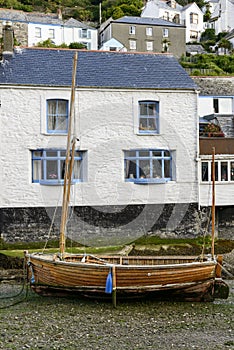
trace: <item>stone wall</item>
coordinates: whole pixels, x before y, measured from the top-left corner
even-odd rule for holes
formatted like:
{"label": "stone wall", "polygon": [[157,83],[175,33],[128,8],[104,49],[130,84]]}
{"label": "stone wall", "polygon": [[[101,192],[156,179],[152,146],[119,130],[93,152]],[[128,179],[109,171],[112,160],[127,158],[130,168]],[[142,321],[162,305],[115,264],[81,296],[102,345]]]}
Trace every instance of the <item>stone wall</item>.
{"label": "stone wall", "polygon": [[[83,244],[99,246],[106,244],[111,245],[129,243],[135,239],[145,234],[155,234],[162,237],[192,238],[206,234],[207,220],[210,213],[210,208],[204,208],[198,212],[197,203],[189,204],[170,204],[162,206],[158,205],[130,205],[124,208],[120,206],[111,207],[75,207],[70,213],[68,228],[68,237]],[[1,238],[6,242],[28,242],[45,241],[49,238],[52,239],[58,239],[59,235],[59,226],[60,208],[54,217],[54,208],[41,208],[10,208],[0,209],[0,228]],[[219,232],[219,238],[228,238],[233,239],[232,234],[234,227],[234,219],[233,208],[225,209],[220,208],[217,214],[217,228]],[[53,218],[55,218],[53,226],[51,223]],[[152,222],[152,228],[147,224]],[[49,234],[51,228],[50,238]]]}
{"label": "stone wall", "polygon": [[[12,25],[14,33],[14,37],[18,43],[15,44],[23,46],[28,46],[28,24],[26,23],[16,22],[12,22]],[[2,25],[2,21],[0,21],[0,32],[2,36],[2,30],[3,26]]]}

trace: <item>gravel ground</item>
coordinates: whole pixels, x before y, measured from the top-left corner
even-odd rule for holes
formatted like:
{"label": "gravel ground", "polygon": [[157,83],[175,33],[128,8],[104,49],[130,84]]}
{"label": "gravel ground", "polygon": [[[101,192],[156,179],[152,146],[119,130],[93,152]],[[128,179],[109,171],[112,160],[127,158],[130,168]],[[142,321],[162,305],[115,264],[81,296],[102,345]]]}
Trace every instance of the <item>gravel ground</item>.
{"label": "gravel ground", "polygon": [[[106,350],[167,349],[197,349],[201,350],[212,349],[234,349],[234,280],[227,280],[230,287],[230,297],[226,300],[218,300],[213,303],[169,302],[160,302],[149,300],[129,302],[119,302],[115,310],[111,303],[82,299],[55,298],[41,297],[29,291],[26,299],[23,299],[24,294],[17,297],[7,298],[4,297],[14,296],[22,287],[14,282],[4,282],[0,284],[1,305],[0,330],[0,349],[44,349],[49,350],[53,349]],[[10,307],[6,306],[19,301],[21,302]]]}

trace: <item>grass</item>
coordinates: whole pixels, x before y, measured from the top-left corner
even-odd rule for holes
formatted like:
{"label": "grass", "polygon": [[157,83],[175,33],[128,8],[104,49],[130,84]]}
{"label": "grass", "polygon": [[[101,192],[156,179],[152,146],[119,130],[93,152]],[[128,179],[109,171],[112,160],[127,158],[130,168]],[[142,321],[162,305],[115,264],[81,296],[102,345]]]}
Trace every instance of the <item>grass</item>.
{"label": "grass", "polygon": [[[182,238],[163,238],[156,236],[150,235],[152,236],[143,236],[131,243],[135,245],[135,248],[144,246],[148,249],[152,248],[165,246],[170,247],[175,247],[179,249],[185,247],[193,248],[197,249],[201,252],[202,247],[207,248],[211,247],[211,237],[198,237],[194,239]],[[29,242],[31,243],[23,242],[7,243],[2,240],[0,242],[0,252],[11,257],[23,257],[24,253],[24,250],[28,250],[30,252],[42,252],[43,250],[47,253],[54,253],[58,252],[58,241],[49,241],[46,246],[45,251],[44,248],[45,242]],[[66,244],[66,251],[70,253],[83,254],[83,253],[96,254],[116,254],[124,248],[123,246],[92,247],[87,247],[83,246],[77,242],[72,241],[69,239],[67,239]],[[225,240],[217,239],[215,242],[215,247],[220,253],[224,253],[229,252],[234,248],[234,240]]]}

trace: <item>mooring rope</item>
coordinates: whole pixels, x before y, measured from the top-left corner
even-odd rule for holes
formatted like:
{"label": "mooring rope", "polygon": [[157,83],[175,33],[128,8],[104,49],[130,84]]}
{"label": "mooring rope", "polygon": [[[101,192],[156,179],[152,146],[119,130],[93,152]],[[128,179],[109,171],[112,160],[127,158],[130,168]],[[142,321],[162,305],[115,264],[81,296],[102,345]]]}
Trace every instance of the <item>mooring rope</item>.
{"label": "mooring rope", "polygon": [[0,297],[1,300],[7,299],[11,299],[19,297],[22,294],[26,286],[26,291],[24,296],[23,299],[19,300],[16,301],[10,304],[4,306],[0,306],[0,309],[5,309],[12,306],[16,305],[26,300],[28,296],[29,284],[27,281],[27,271],[26,266],[24,261],[23,272],[23,283],[21,287],[21,289],[17,294],[9,296],[8,295],[6,296]]}

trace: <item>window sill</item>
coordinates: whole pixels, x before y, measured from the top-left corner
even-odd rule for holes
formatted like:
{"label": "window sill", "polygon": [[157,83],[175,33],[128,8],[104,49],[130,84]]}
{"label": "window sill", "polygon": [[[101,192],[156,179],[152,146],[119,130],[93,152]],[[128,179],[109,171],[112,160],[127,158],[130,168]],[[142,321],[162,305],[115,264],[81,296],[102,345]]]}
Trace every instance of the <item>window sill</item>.
{"label": "window sill", "polygon": [[156,131],[139,131],[138,130],[137,135],[142,136],[153,136],[158,135],[160,134]]}
{"label": "window sill", "polygon": [[[64,185],[64,181],[62,180],[41,180],[37,182],[33,182],[35,183],[39,183],[40,185],[53,186],[62,186]],[[82,182],[78,180],[74,181],[72,181],[71,184],[73,185],[79,182]]]}
{"label": "window sill", "polygon": [[143,178],[141,179],[127,179],[126,182],[130,182],[136,184],[142,185],[155,184],[164,184],[168,182],[170,182],[173,180],[169,179],[151,179]]}

